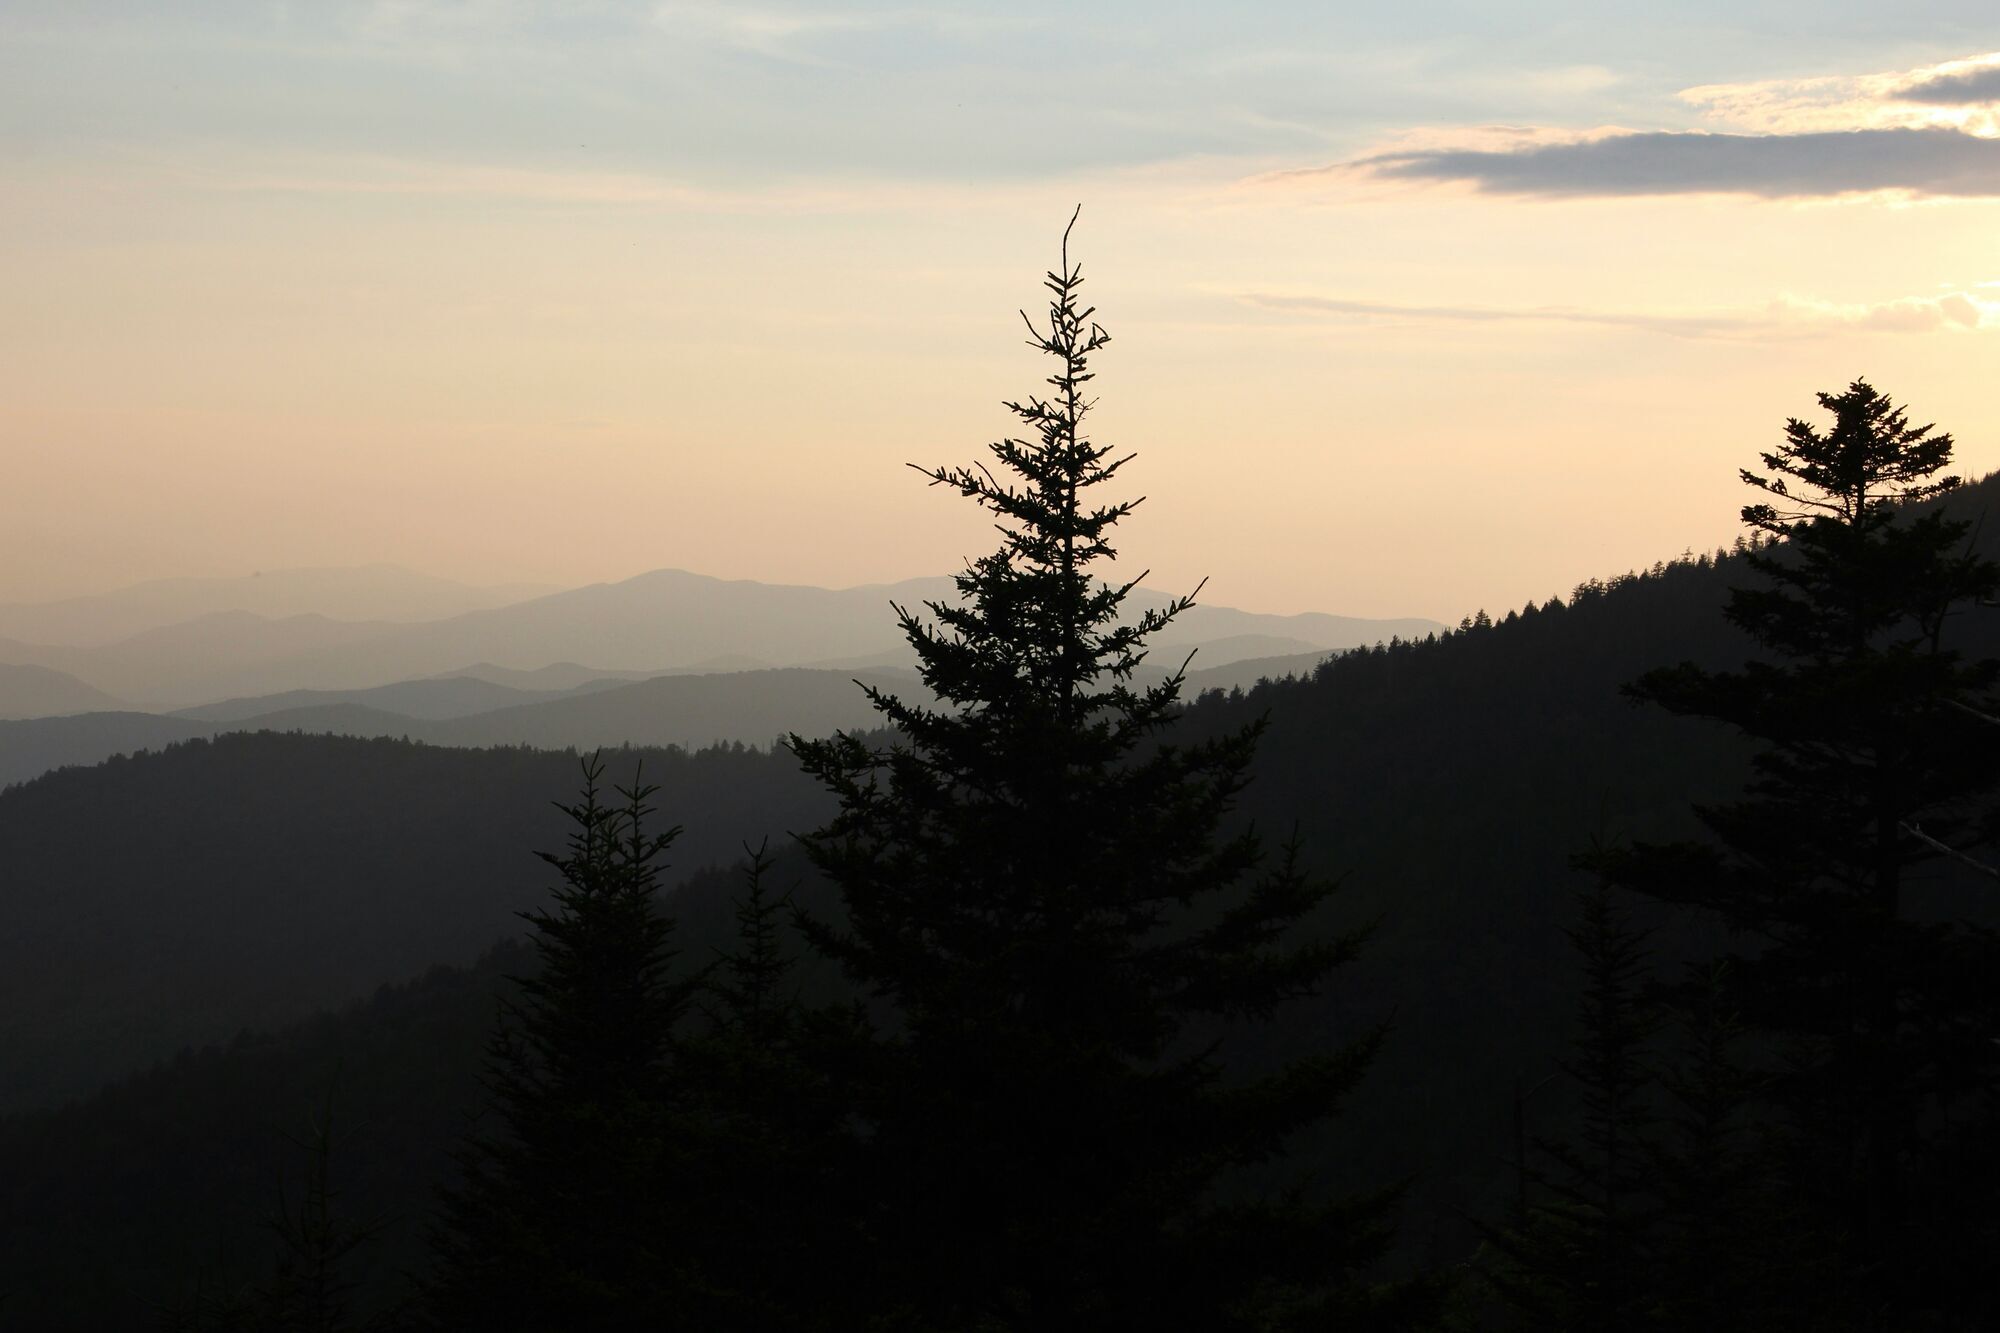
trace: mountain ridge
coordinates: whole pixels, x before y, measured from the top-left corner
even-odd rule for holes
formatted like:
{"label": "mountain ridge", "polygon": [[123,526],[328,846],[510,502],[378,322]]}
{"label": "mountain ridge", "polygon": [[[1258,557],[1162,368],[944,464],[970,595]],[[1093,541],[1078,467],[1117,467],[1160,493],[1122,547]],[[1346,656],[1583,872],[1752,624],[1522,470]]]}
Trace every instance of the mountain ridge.
{"label": "mountain ridge", "polygon": [[[924,578],[841,589],[723,579],[676,569],[665,569],[417,623],[341,620],[315,611],[275,618],[248,611],[220,611],[150,629],[109,644],[66,646],[0,639],[0,659],[57,669],[134,706],[165,713],[211,707],[240,697],[302,691],[358,691],[421,678],[465,673],[471,663],[520,677],[562,662],[589,663],[582,671],[631,676],[697,672],[708,665],[893,667],[910,663],[888,605],[951,599],[956,589],[949,578]],[[1273,648],[1337,650],[1444,628],[1428,620],[1341,617],[1319,612],[1277,616],[1197,604],[1158,635],[1153,646],[1164,653],[1205,643],[1213,666],[1222,644],[1261,638],[1265,643],[1244,648],[1242,656],[1273,656]],[[1165,595],[1142,589],[1133,595],[1134,613],[1168,603]]]}
{"label": "mountain ridge", "polygon": [[418,621],[474,608],[529,599],[551,590],[546,585],[523,583],[476,585],[430,575],[388,561],[361,565],[284,568],[237,576],[185,576],[147,580],[100,592],[59,598],[0,603],[0,638],[57,647],[103,646],[142,632],[219,611],[243,610],[275,617],[315,612],[339,620]]}

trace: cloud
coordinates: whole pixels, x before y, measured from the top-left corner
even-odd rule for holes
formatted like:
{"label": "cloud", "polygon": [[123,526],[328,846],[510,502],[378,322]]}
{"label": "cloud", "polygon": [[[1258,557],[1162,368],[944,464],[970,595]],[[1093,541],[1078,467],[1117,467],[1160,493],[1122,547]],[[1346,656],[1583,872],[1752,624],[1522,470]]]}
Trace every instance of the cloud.
{"label": "cloud", "polygon": [[1934,73],[1898,89],[1894,95],[1898,100],[1947,106],[1960,106],[2000,103],[2000,63],[1980,63]]}
{"label": "cloud", "polygon": [[2000,303],[1962,292],[1860,304],[1843,304],[1781,296],[1764,307],[1703,313],[1607,311],[1559,307],[1494,307],[1412,304],[1308,295],[1239,292],[1238,300],[1261,308],[1327,317],[1342,322],[1392,322],[1566,324],[1654,333],[1683,338],[1763,338],[1855,329],[1883,332],[1961,332],[2000,328]]}
{"label": "cloud", "polygon": [[1317,178],[1389,182],[1459,182],[1489,193],[1549,197],[1598,197],[1715,193],[1771,198],[1832,197],[1886,193],[1915,197],[2000,198],[2000,51],[1918,68],[1869,74],[1780,79],[1687,87],[1674,100],[1696,112],[1705,126],[1640,130],[1618,127],[1577,134],[1534,125],[1414,129],[1371,154],[1325,167],[1271,174],[1264,182]]}
{"label": "cloud", "polygon": [[1982,105],[2000,95],[1992,92],[1985,98],[1971,95],[2000,73],[2000,51],[1912,69],[1856,75],[1782,79],[1698,86],[1682,90],[1677,100],[1694,108],[1717,128],[1775,134],[1839,130],[1910,128],[1952,128],[1983,136],[2000,135],[2000,106]]}
{"label": "cloud", "polygon": [[1491,193],[1568,197],[1717,193],[1747,194],[1767,198],[1828,196],[1889,191],[1932,197],[2000,197],[2000,140],[1942,128],[1743,135],[1696,132],[1613,132],[1591,138],[1506,149],[1433,149],[1376,154],[1351,164],[1377,177],[1394,180],[1466,182]]}

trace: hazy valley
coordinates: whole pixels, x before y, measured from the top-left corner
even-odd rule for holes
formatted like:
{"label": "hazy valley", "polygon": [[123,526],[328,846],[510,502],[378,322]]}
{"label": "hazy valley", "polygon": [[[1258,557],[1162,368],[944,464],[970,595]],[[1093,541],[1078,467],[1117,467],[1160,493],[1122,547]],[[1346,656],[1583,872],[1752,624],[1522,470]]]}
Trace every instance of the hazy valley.
{"label": "hazy valley", "polygon": [[[442,745],[524,745],[585,749],[618,744],[698,746],[734,741],[764,746],[793,731],[813,736],[870,723],[872,712],[852,680],[908,692],[917,684],[888,608],[950,595],[943,579],[837,591],[720,580],[672,570],[410,624],[392,623],[390,613],[438,602],[440,581],[372,568],[355,588],[322,570],[297,580],[281,605],[314,608],[277,618],[217,604],[287,583],[287,575],[197,584],[209,609],[195,619],[159,625],[108,643],[0,643],[0,786],[55,768],[237,729],[412,738]],[[1186,660],[1191,690],[1231,689],[1310,667],[1329,652],[1442,629],[1425,620],[1367,620],[1325,615],[1269,616],[1204,605],[1190,612],[1161,638],[1143,677],[1154,681]],[[29,608],[0,608],[0,626],[101,627],[159,614],[156,588],[145,585],[122,594]],[[347,610],[364,618],[334,619],[321,606]],[[1133,599],[1141,609],[1162,599],[1141,593]]]}

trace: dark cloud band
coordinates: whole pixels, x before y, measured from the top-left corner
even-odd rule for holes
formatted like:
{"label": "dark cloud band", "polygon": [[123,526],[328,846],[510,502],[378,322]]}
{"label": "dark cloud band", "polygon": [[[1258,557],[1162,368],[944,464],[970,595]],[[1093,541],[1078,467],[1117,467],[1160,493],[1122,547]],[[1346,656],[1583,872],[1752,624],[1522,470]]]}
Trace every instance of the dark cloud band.
{"label": "dark cloud band", "polygon": [[1929,196],[2000,197],[2000,141],[1942,128],[1839,131],[1757,136],[1671,132],[1623,134],[1580,142],[1538,145],[1514,150],[1435,150],[1383,154],[1357,163],[1379,176],[1396,179],[1470,182],[1488,192],[1548,196],[1624,196],[1693,193],[1740,193],[1768,197],[1827,196],[1881,190],[1900,190]]}
{"label": "dark cloud band", "polygon": [[1895,93],[1897,100],[1943,105],[1976,105],[2000,101],[2000,65],[1989,65],[1956,73],[1939,75],[1906,86]]}

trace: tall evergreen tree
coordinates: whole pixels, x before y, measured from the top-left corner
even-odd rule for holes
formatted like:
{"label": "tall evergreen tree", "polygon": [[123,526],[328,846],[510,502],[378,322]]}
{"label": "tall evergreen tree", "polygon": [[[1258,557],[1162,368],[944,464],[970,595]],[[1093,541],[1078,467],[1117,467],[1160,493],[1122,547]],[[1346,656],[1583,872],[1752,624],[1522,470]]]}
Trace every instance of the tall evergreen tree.
{"label": "tall evergreen tree", "polygon": [[840,798],[840,813],[805,844],[845,897],[845,922],[808,921],[811,939],[878,1000],[883,1035],[860,1066],[885,1298],[919,1328],[1071,1329],[1268,1327],[1280,1306],[1291,1316],[1367,1308],[1358,1279],[1387,1238],[1388,1194],[1329,1205],[1227,1192],[1234,1172],[1278,1159],[1292,1133],[1331,1114],[1365,1069],[1382,1034],[1371,1030],[1258,1078],[1226,1069],[1214,1034],[1229,1020],[1256,1020],[1318,987],[1361,944],[1362,930],[1336,931],[1322,912],[1330,888],[1300,871],[1293,848],[1268,867],[1254,832],[1225,830],[1257,739],[1257,727],[1202,744],[1171,744],[1181,677],[1141,690],[1132,681],[1150,637],[1193,603],[1189,597],[1130,618],[1125,603],[1137,581],[1099,582],[1114,528],[1139,501],[1105,497],[1128,461],[1085,433],[1092,358],[1110,339],[1081,300],[1065,234],[1061,268],[1047,275],[1048,324],[1028,322],[1031,346],[1054,360],[1046,394],[1007,404],[1027,433],[989,445],[989,462],[918,470],[992,514],[1003,542],[955,577],[960,600],[895,611],[937,707],[871,690],[872,701],[900,738],[882,749],[855,735],[790,742],[805,767]]}
{"label": "tall evergreen tree", "polygon": [[553,905],[521,913],[532,927],[538,971],[518,979],[519,997],[507,1002],[489,1052],[489,1110],[499,1122],[471,1138],[461,1156],[462,1180],[444,1194],[434,1244],[437,1263],[426,1301],[439,1328],[490,1330],[707,1326],[686,1299],[700,1285],[685,1271],[683,1239],[692,1224],[673,1188],[684,1175],[674,1156],[686,1146],[675,1124],[682,1094],[671,1069],[676,1027],[687,1011],[696,982],[670,977],[672,925],[655,902],[661,858],[680,830],[648,831],[650,786],[617,789],[621,804],[604,803],[602,760],[585,760],[581,797],[563,808],[574,825],[566,853],[538,853],[560,874]]}
{"label": "tall evergreen tree", "polygon": [[1648,1167],[1658,1198],[1656,1327],[1690,1333],[1757,1333],[1794,1326],[1788,1312],[1805,1308],[1800,1285],[1818,1280],[1816,1257],[1788,1248],[1796,1234],[1796,1208],[1774,1175],[1773,1126],[1757,1114],[1758,1077],[1745,1061],[1746,1035],[1732,1000],[1728,963],[1691,964],[1670,1012],[1673,1055],[1663,1061],[1659,1081],[1665,1099],[1659,1140],[1648,1146]]}
{"label": "tall evergreen tree", "polygon": [[1578,923],[1566,932],[1583,969],[1583,986],[1571,1055],[1558,1067],[1580,1094],[1582,1116],[1572,1137],[1541,1137],[1535,1145],[1548,1164],[1532,1171],[1545,1195],[1509,1228],[1487,1228],[1487,1239],[1501,1258],[1489,1275],[1503,1299],[1534,1329],[1568,1333],[1617,1333],[1641,1327],[1654,1301],[1656,1198],[1653,1188],[1657,1124],[1649,1094],[1656,1078],[1650,1046],[1660,1022],[1656,1006],[1647,994],[1650,960],[1647,931],[1632,924],[1605,881],[1598,877],[1578,897]]}
{"label": "tall evergreen tree", "polygon": [[1635,847],[1612,864],[1620,881],[1668,901],[1708,908],[1745,941],[1728,969],[1744,1023],[1778,1054],[1770,1089],[1793,1134],[1787,1180],[1848,1284],[1831,1298],[1869,1327],[1968,1309],[1977,1254],[1995,1235],[1984,1210],[1963,1210],[1965,1129],[1989,1139],[2000,1027],[1991,980],[2000,959],[1992,934],[1927,912],[1916,894],[1940,867],[1938,847],[1968,843],[2000,774],[1990,733],[1967,712],[1986,712],[2000,665],[1965,661],[1945,641],[1952,612],[2000,586],[2000,569],[1968,552],[1968,521],[1931,502],[1951,491],[1951,436],[1909,423],[1906,412],[1861,380],[1818,400],[1834,417],[1829,431],[1797,419],[1744,481],[1764,494],[1742,516],[1761,541],[1744,557],[1763,585],[1733,590],[1726,614],[1765,654],[1736,671],[1709,671],[1687,663],[1648,674],[1631,691],[1676,713],[1726,722],[1761,744],[1744,800],[1698,811],[1710,837],[1703,845]]}
{"label": "tall evergreen tree", "polygon": [[358,1283],[352,1270],[358,1255],[387,1227],[384,1219],[357,1220],[340,1209],[332,1172],[334,1084],[330,1081],[322,1107],[312,1120],[310,1139],[295,1142],[307,1158],[297,1201],[281,1175],[276,1209],[266,1220],[266,1227],[280,1241],[272,1280],[243,1290],[216,1289],[201,1283],[186,1301],[163,1310],[161,1327],[169,1333],[338,1333],[357,1328],[385,1329],[398,1327],[402,1312],[393,1308],[362,1324],[352,1316],[352,1306]]}
{"label": "tall evergreen tree", "polygon": [[678,1066],[691,1113],[687,1120],[689,1169],[681,1199],[700,1224],[686,1242],[689,1277],[700,1279],[712,1329],[786,1333],[854,1328],[859,1321],[851,1291],[865,1242],[851,1201],[866,1195],[872,1183],[857,1172],[845,1121],[850,1106],[833,1073],[858,1027],[853,1007],[814,1007],[803,1002],[793,975],[798,961],[789,939],[790,895],[773,895],[767,882],[773,863],[762,845],[748,852],[743,891],[735,899],[736,943],[715,962],[697,1004],[705,1020],[683,1042]]}

